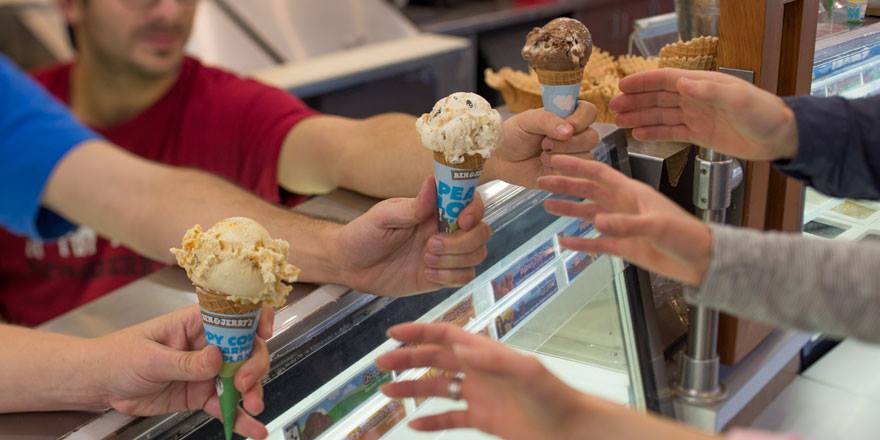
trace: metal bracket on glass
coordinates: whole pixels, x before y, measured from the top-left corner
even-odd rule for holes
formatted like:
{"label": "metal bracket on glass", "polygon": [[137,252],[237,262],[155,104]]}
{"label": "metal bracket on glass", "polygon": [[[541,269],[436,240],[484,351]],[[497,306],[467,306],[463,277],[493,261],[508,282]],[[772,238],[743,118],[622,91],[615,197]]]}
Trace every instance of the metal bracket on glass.
{"label": "metal bracket on glass", "polygon": [[[725,398],[727,393],[719,378],[720,361],[717,351],[717,341],[719,312],[701,306],[691,308],[687,352],[682,353],[678,382],[673,386],[678,397],[692,404],[709,405]],[[700,149],[695,165],[694,203],[701,218],[708,223],[725,223],[726,213],[731,204],[732,193],[743,181],[743,167],[739,162],[727,156],[708,149]],[[740,69],[721,68],[720,71],[754,83],[754,72]],[[688,0],[677,0],[676,5],[679,12],[692,6]],[[687,21],[687,13],[683,18],[680,14],[680,24]]]}
{"label": "metal bracket on glass", "polygon": [[697,208],[703,211],[725,210],[730,207],[732,192],[742,183],[743,173],[741,163],[729,157],[722,161],[711,161],[698,156],[696,160],[696,175],[694,203]]}

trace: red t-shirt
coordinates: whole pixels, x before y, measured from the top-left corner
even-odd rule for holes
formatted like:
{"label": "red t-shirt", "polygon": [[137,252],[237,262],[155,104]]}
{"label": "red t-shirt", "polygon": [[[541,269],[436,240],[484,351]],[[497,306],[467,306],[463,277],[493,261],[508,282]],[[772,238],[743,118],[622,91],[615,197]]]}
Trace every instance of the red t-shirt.
{"label": "red t-shirt", "polygon": [[[295,124],[316,113],[295,97],[281,90],[214,68],[204,66],[195,59],[185,58],[177,81],[164,96],[140,114],[114,127],[97,131],[114,143],[142,157],[167,164],[202,169],[222,176],[272,202],[281,201],[277,179],[277,164],[284,139]],[[36,325],[162,268],[162,264],[137,255],[132,251],[95,235],[94,231],[83,227],[53,242],[41,242],[16,236],[0,228],[0,314],[13,324]],[[35,78],[56,97],[69,105],[71,64],[36,73]]]}

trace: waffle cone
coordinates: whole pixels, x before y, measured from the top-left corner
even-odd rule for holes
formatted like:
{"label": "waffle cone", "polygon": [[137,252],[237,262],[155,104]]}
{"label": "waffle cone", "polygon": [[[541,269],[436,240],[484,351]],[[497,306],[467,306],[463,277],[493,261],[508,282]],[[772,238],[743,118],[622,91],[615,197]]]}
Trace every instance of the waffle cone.
{"label": "waffle cone", "polygon": [[691,70],[703,70],[712,71],[717,70],[717,58],[713,56],[705,55],[697,57],[691,57],[687,58],[683,57],[661,57],[659,61],[659,68],[667,67]]}
{"label": "waffle cone", "polygon": [[606,98],[602,92],[598,87],[594,87],[581,91],[579,98],[593,104],[597,109],[597,113],[596,122],[613,123],[615,118],[614,114],[609,110],[608,105],[610,98]]}
{"label": "waffle cone", "polygon": [[603,77],[583,82],[579,98],[592,103],[597,109],[597,122],[614,123],[616,114],[610,110],[609,103],[613,98],[621,93],[619,87],[619,77],[615,75],[607,75]]}
{"label": "waffle cone", "polygon": [[618,58],[617,63],[620,76],[625,77],[633,74],[656,69],[659,68],[659,59],[654,57],[647,58],[631,55],[625,55]]}
{"label": "waffle cone", "polygon": [[467,170],[481,170],[486,159],[479,155],[463,155],[464,161],[461,163],[451,163],[446,160],[445,155],[441,152],[434,151],[434,158],[435,161],[451,168]]}
{"label": "waffle cone", "polygon": [[592,54],[585,68],[585,76],[590,78],[603,77],[607,75],[617,75],[618,66],[613,57],[608,53],[598,49],[594,49]]}
{"label": "waffle cone", "polygon": [[506,67],[496,72],[491,69],[486,69],[484,75],[486,84],[492,88],[499,91],[506,105],[511,112],[517,113],[531,109],[540,108],[543,106],[541,94],[541,87],[537,80],[537,76],[515,71]]}
{"label": "waffle cone", "polygon": [[660,54],[660,58],[678,57],[682,57],[686,58],[704,56],[708,55],[713,56],[717,56],[718,41],[718,37],[702,36],[690,40],[686,42],[678,42],[668,44],[661,49]]}
{"label": "waffle cone", "polygon": [[254,304],[237,302],[227,298],[227,296],[207,291],[199,287],[196,287],[196,292],[198,296],[200,308],[211,312],[230,315],[242,314],[252,312],[262,307],[260,303]]}
{"label": "waffle cone", "polygon": [[583,80],[584,70],[582,69],[563,71],[557,71],[538,69],[534,69],[538,76],[539,82],[544,85],[563,85],[578,84]]}

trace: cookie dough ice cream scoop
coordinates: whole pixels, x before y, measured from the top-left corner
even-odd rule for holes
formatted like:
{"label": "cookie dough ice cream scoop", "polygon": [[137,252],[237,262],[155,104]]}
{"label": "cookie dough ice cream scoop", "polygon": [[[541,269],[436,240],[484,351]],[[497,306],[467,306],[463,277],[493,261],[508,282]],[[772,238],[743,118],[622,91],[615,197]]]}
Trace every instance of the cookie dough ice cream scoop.
{"label": "cookie dough ice cream scoop", "polygon": [[502,133],[502,122],[500,114],[482,97],[474,93],[456,92],[442,99],[435,104],[430,113],[423,114],[415,123],[424,146],[434,152],[438,199],[439,221],[440,232],[455,232],[458,228],[457,220],[461,211],[472,200],[483,169],[484,162],[501,141]]}

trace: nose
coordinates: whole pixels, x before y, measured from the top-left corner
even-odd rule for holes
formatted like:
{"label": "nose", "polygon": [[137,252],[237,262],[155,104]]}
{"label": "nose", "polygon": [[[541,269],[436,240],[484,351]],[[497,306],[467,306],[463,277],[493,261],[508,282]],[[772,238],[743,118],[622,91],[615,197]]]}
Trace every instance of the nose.
{"label": "nose", "polygon": [[155,18],[159,18],[166,22],[175,22],[179,19],[182,12],[181,4],[179,0],[159,0],[155,6],[151,11],[151,15]]}

